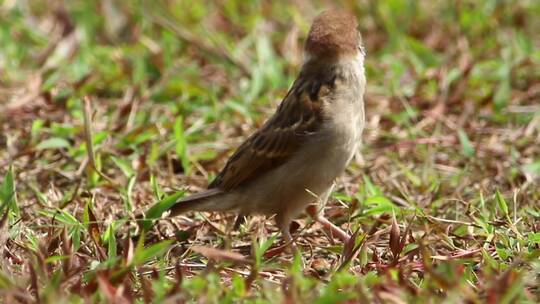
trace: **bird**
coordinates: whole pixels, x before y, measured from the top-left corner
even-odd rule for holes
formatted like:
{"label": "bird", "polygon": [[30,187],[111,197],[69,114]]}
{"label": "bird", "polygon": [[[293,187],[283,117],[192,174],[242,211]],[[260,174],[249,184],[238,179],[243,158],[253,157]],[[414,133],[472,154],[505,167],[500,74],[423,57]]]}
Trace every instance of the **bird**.
{"label": "bird", "polygon": [[356,17],[345,10],[332,9],[324,11],[315,17],[308,33],[304,49],[304,60],[299,74],[272,116],[237,148],[220,172],[204,191],[179,199],[171,208],[169,216],[175,216],[190,211],[237,212],[241,216],[256,214],[273,216],[286,244],[294,243],[289,228],[293,220],[305,210],[325,227],[336,233],[342,240],[347,240],[347,234],[322,216],[316,206],[324,206],[335,184],[334,180],[343,173],[359,147],[365,122],[364,105],[364,95],[366,84],[364,65],[365,54]]}

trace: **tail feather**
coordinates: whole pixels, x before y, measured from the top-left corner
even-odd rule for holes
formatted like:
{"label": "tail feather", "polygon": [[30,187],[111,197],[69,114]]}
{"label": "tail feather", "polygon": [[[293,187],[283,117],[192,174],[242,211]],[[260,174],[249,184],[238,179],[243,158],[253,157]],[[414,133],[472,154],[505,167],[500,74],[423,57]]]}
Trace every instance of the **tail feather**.
{"label": "tail feather", "polygon": [[225,193],[223,191],[215,188],[212,188],[192,195],[181,199],[174,204],[170,209],[170,216],[175,216],[188,211],[218,211],[224,208],[220,208],[219,203],[214,200]]}

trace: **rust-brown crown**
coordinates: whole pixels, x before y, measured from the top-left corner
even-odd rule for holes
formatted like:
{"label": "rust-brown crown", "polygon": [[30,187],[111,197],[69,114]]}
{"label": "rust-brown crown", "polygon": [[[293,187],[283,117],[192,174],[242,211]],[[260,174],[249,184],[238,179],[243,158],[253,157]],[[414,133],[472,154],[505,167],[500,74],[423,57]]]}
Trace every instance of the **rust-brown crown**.
{"label": "rust-brown crown", "polygon": [[344,55],[355,54],[358,50],[361,40],[360,35],[357,30],[358,23],[354,15],[342,10],[327,10],[318,15],[314,20],[312,25],[306,42],[305,49],[308,54],[312,56],[331,56],[329,57]]}

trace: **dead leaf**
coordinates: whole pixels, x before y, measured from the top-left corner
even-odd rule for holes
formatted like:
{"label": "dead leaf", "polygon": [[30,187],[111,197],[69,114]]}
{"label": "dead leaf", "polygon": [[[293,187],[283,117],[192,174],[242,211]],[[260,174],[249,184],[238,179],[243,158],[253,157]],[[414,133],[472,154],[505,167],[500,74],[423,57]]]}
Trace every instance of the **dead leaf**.
{"label": "dead leaf", "polygon": [[250,264],[251,262],[247,257],[241,254],[235,252],[218,249],[213,248],[209,247],[197,246],[193,246],[192,249],[193,251],[201,254],[209,259],[216,261],[227,261],[232,262],[238,264]]}

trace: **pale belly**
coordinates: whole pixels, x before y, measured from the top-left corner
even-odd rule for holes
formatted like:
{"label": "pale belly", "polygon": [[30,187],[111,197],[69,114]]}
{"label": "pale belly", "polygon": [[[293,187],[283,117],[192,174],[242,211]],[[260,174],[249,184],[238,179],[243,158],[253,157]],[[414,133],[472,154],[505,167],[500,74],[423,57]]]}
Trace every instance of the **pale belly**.
{"label": "pale belly", "polygon": [[285,213],[294,216],[304,210],[307,205],[320,201],[324,202],[336,178],[341,175],[356,151],[360,137],[361,129],[354,129],[352,124],[349,130],[339,130],[339,134],[329,134],[337,130],[328,131],[307,144],[286,163],[272,171],[255,182],[255,187],[248,187],[238,197],[238,208],[241,213],[248,214],[256,213],[269,215],[279,213]]}

